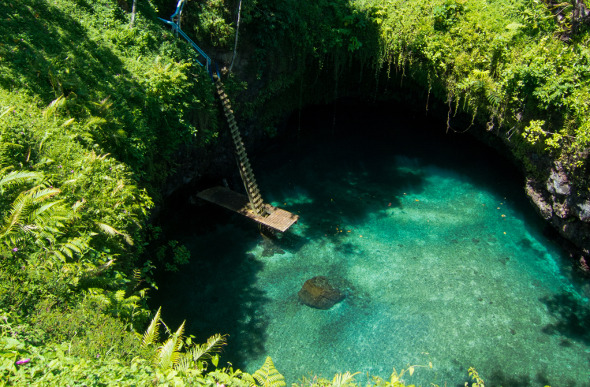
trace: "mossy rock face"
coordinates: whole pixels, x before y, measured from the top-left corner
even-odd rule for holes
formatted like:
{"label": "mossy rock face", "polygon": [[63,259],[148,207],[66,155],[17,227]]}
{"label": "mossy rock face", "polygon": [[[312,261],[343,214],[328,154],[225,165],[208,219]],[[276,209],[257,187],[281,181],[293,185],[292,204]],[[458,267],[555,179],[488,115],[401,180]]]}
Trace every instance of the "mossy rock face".
{"label": "mossy rock face", "polygon": [[319,309],[329,309],[334,305],[344,299],[345,295],[332,284],[334,283],[324,276],[316,276],[306,281],[299,292],[298,295],[301,302],[311,307]]}

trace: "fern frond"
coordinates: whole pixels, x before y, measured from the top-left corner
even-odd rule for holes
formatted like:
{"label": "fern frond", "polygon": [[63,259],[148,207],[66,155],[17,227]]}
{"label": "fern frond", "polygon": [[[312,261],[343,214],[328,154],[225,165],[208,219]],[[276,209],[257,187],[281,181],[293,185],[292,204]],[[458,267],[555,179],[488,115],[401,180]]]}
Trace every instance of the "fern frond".
{"label": "fern frond", "polygon": [[177,365],[175,369],[180,372],[185,372],[192,368],[193,362],[190,353],[183,353],[181,355]]}
{"label": "fern frond", "polygon": [[361,372],[357,372],[353,374],[349,373],[351,372],[347,372],[343,374],[337,374],[335,375],[332,383],[332,387],[344,387],[348,385],[354,380],[354,376],[355,376]]}
{"label": "fern frond", "polygon": [[501,101],[501,95],[493,90],[489,92],[487,96],[487,99],[490,104],[491,105],[495,107],[499,106]]}
{"label": "fern frond", "polygon": [[119,235],[121,233],[113,227],[109,225],[100,222],[96,222],[100,230],[107,234],[111,236]]}
{"label": "fern frond", "polygon": [[[0,168],[4,165],[9,165],[13,164],[13,160],[9,157],[8,152],[11,149],[24,149],[23,145],[13,143],[1,142],[0,140]],[[6,171],[2,170],[0,174],[2,174]],[[1,135],[0,138],[1,140]]]}
{"label": "fern frond", "polygon": [[63,245],[75,252],[79,255],[83,255],[85,251],[91,249],[89,243],[91,239],[91,235],[83,235],[83,236],[72,239],[67,240]]}
{"label": "fern frond", "polygon": [[180,350],[182,347],[182,336],[184,332],[184,327],[185,323],[184,321],[177,330],[163,345],[158,348],[156,355],[156,362],[159,367],[163,369],[169,369],[175,367],[180,359]]}
{"label": "fern frond", "polygon": [[134,245],[134,241],[133,240],[129,235],[125,233],[121,233],[121,234],[128,245],[132,246]]}
{"label": "fern frond", "polygon": [[74,257],[74,253],[73,252],[68,246],[62,245],[61,247],[60,245],[59,251],[61,252],[70,259]]}
{"label": "fern frond", "polygon": [[29,183],[33,182],[37,184],[41,182],[44,178],[43,174],[39,172],[25,171],[12,171],[5,175],[0,178],[0,192],[4,192],[5,189],[25,183]]}
{"label": "fern frond", "polygon": [[128,244],[132,246],[133,245],[133,241],[131,237],[128,234],[120,232],[113,227],[107,224],[99,222],[96,222],[100,230],[107,234],[112,236],[119,235],[123,236],[123,237]]}
{"label": "fern frond", "polygon": [[208,360],[212,358],[213,354],[221,352],[223,346],[227,344],[227,335],[216,334],[210,337],[209,337],[206,343],[200,345],[196,345],[190,349],[189,353],[191,358],[194,365],[198,364],[200,362]]}
{"label": "fern frond", "polygon": [[65,263],[67,259],[65,255],[60,251],[56,250],[52,251],[53,255],[57,256],[62,263]]}
{"label": "fern frond", "polygon": [[61,190],[56,188],[47,188],[41,189],[41,187],[34,187],[33,189],[29,190],[29,191],[34,202],[38,203],[58,194],[61,193]]}
{"label": "fern frond", "polygon": [[13,111],[14,111],[15,107],[16,106],[11,106],[9,107],[5,110],[5,111],[0,114],[0,119],[2,118],[7,114]]}
{"label": "fern frond", "polygon": [[1,239],[9,235],[17,224],[19,224],[24,217],[25,219],[29,209],[31,206],[31,198],[25,191],[16,198],[11,207],[11,211],[4,224],[0,229],[0,239]]}
{"label": "fern frond", "polygon": [[261,369],[255,371],[253,375],[252,375],[257,382],[259,386],[264,387],[282,387],[286,386],[286,384],[283,375],[279,373],[274,364],[270,356],[267,357],[265,362]]}
{"label": "fern frond", "polygon": [[71,118],[69,119],[62,124],[62,127],[66,127],[71,125],[75,123],[75,118]]}
{"label": "fern frond", "polygon": [[122,303],[124,300],[125,302],[125,290],[117,290],[114,297],[117,302]]}
{"label": "fern frond", "polygon": [[33,210],[28,214],[27,219],[28,222],[31,223],[48,224],[50,222],[54,222],[58,226],[63,226],[63,224],[59,224],[58,222],[67,218],[60,213],[61,208],[53,208],[57,205],[61,204],[63,202],[61,200],[47,203]]}
{"label": "fern frond", "polygon": [[158,341],[159,331],[159,324],[161,316],[161,307],[160,307],[151,322],[143,336],[142,342],[141,344],[141,348],[144,348]]}
{"label": "fern frond", "polygon": [[57,99],[53,100],[43,112],[43,116],[44,118],[48,118],[54,115],[59,108],[65,104],[66,100],[66,99],[63,94],[62,95],[57,98]]}

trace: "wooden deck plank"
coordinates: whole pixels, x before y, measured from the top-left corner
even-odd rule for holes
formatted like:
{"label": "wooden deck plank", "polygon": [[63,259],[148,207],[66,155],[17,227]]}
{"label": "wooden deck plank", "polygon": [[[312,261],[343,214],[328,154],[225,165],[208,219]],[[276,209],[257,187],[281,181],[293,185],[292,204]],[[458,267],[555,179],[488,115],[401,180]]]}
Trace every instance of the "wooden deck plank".
{"label": "wooden deck plank", "polygon": [[197,197],[208,201],[226,208],[230,210],[241,214],[258,222],[281,232],[285,232],[298,220],[299,216],[279,208],[266,204],[264,206],[269,215],[265,216],[261,216],[253,212],[247,196],[235,192],[225,187],[213,187],[198,193]]}

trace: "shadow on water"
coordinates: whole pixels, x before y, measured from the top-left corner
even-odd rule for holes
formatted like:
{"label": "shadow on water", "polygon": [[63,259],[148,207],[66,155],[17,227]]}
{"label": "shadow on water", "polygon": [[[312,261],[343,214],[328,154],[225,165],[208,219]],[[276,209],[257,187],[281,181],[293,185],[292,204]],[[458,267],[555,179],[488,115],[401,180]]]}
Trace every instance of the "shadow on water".
{"label": "shadow on water", "polygon": [[240,227],[240,225],[218,225],[209,233],[193,236],[193,240],[182,240],[191,252],[192,257],[189,265],[181,267],[181,272],[165,273],[158,278],[159,290],[150,301],[153,306],[163,305],[162,313],[164,321],[172,328],[178,327],[186,319],[186,332],[195,335],[199,342],[203,342],[210,336],[216,333],[229,334],[228,345],[224,350],[223,359],[239,367],[245,359],[265,353],[265,328],[267,324],[264,306],[268,300],[264,292],[255,286],[257,274],[262,268],[263,264],[246,251],[252,248],[259,240],[256,233]]}
{"label": "shadow on water", "polygon": [[[294,115],[298,121],[288,123],[288,133],[299,133],[279,141],[277,147],[269,149],[255,160],[255,166],[262,191],[268,200],[276,200],[278,205],[292,212],[298,213],[306,227],[304,235],[311,239],[322,237],[335,238],[343,225],[353,227],[366,221],[368,216],[385,212],[389,208],[402,208],[403,195],[419,195],[424,189],[426,167],[433,166],[468,176],[471,182],[484,190],[491,190],[501,197],[522,201],[522,177],[509,162],[493,150],[467,135],[446,134],[441,123],[422,116],[409,115],[407,109],[392,107],[390,102],[367,105],[357,100],[343,100],[337,102],[337,108],[322,106],[309,107]],[[297,181],[292,180],[290,176],[297,176]],[[335,119],[339,124],[332,126]]]}
{"label": "shadow on water", "polygon": [[[255,169],[259,171],[259,182],[267,200],[272,201],[286,210],[299,214],[306,227],[304,234],[306,238],[313,239],[320,237],[332,238],[337,236],[343,226],[352,227],[365,221],[370,214],[379,212],[387,208],[402,208],[401,196],[407,193],[420,193],[425,180],[418,164],[404,168],[400,168],[391,161],[382,159],[392,154],[391,146],[378,142],[369,142],[359,137],[323,138],[319,136],[308,141],[304,140],[299,141],[291,148],[283,147],[275,153],[269,152],[257,162]],[[393,188],[382,183],[395,180]],[[290,176],[297,176],[297,181],[290,180]],[[269,171],[268,165],[274,166]],[[305,157],[311,154],[315,157]]]}
{"label": "shadow on water", "polygon": [[586,305],[569,293],[562,293],[554,296],[540,298],[540,300],[546,307],[548,311],[557,321],[544,327],[543,332],[549,335],[560,335],[566,338],[561,343],[562,346],[570,346],[573,344],[568,340],[580,341],[587,345],[590,345],[590,308],[586,302]]}
{"label": "shadow on water", "polygon": [[196,337],[197,342],[205,342],[207,338],[216,333],[228,334],[228,345],[224,348],[222,356],[223,364],[229,362],[240,369],[245,359],[259,356],[265,353],[267,316],[264,309],[268,299],[264,291],[256,285],[258,273],[263,269],[263,263],[253,257],[250,251],[263,240],[257,227],[249,220],[218,207],[202,203],[191,205],[186,200],[187,192],[179,192],[167,201],[161,212],[159,222],[167,239],[176,239],[191,251],[190,263],[180,267],[178,272],[160,272],[156,279],[159,289],[151,295],[150,304],[153,309],[162,306],[163,321],[173,330],[186,320],[186,333]]}

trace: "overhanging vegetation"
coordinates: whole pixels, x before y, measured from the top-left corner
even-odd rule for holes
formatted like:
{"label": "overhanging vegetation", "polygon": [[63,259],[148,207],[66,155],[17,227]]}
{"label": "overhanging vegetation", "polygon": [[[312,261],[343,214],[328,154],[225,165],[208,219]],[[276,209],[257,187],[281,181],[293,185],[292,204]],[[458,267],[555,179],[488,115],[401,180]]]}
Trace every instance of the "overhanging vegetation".
{"label": "overhanging vegetation", "polygon": [[[248,384],[271,379],[280,384],[271,360],[255,379],[226,367],[207,373],[218,365],[214,357],[190,370],[179,368],[175,356],[193,343],[178,328],[163,344],[154,339],[151,347],[143,345],[136,332],[144,332],[150,321],[145,298],[156,263],[174,269],[175,263],[187,260],[185,250],[167,241],[154,253],[145,247],[159,234],[148,222],[151,210],[182,146],[198,147],[216,141],[219,114],[207,72],[191,61],[190,48],[165,29],[155,16],[174,6],[167,1],[138,1],[138,13],[131,27],[130,0],[10,0],[0,3],[0,195],[0,374],[7,384],[39,383],[100,385],[155,383]],[[269,127],[278,115],[311,101],[332,99],[358,83],[374,92],[383,82],[408,80],[420,86],[425,105],[435,99],[448,106],[448,130],[454,130],[453,117],[461,111],[506,141],[531,172],[544,173],[534,161],[541,157],[563,161],[580,187],[588,187],[587,167],[590,138],[590,35],[583,19],[575,19],[577,2],[556,13],[554,3],[537,0],[436,0],[420,2],[371,0],[341,1],[254,0],[243,5],[240,55],[249,56],[250,65],[239,70],[253,83],[259,81],[265,87],[238,107],[246,118],[263,112],[260,121]],[[186,12],[183,28],[216,50],[233,51],[235,1],[209,0]],[[335,85],[320,94],[312,87],[321,84]],[[164,363],[154,360],[167,350],[170,356]],[[344,384],[350,374],[328,382]],[[163,264],[157,261],[165,255],[173,257]],[[235,81],[232,88],[244,91],[243,86]]]}

